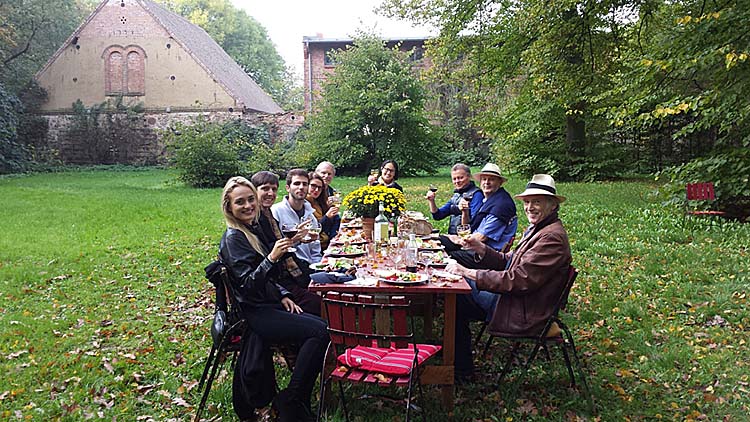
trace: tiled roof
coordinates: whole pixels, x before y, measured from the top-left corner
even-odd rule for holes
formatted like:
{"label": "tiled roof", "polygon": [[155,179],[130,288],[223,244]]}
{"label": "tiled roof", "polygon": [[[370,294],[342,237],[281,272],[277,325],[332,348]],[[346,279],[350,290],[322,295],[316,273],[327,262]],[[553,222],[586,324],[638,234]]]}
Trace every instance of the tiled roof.
{"label": "tiled roof", "polygon": [[140,0],[144,7],[201,66],[239,102],[243,103],[246,109],[269,113],[279,113],[284,112],[281,108],[203,29],[150,0]]}

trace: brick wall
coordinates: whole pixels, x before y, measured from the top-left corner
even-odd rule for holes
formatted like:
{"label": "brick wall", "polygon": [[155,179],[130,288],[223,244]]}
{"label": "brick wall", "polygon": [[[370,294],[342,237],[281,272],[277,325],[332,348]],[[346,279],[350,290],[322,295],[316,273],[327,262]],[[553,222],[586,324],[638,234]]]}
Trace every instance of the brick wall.
{"label": "brick wall", "polygon": [[179,122],[187,125],[200,115],[204,115],[211,121],[217,122],[240,118],[254,125],[264,125],[268,127],[272,142],[289,141],[296,136],[297,131],[304,121],[302,116],[291,113],[273,115],[248,113],[212,112],[204,113],[192,112],[182,113],[147,113],[129,117],[126,113],[102,114],[99,118],[100,127],[104,130],[104,136],[93,139],[85,133],[76,131],[74,115],[64,114],[52,114],[42,115],[48,122],[46,147],[65,164],[122,164],[145,165],[163,164],[167,162],[167,150],[159,131],[169,128],[170,124]]}

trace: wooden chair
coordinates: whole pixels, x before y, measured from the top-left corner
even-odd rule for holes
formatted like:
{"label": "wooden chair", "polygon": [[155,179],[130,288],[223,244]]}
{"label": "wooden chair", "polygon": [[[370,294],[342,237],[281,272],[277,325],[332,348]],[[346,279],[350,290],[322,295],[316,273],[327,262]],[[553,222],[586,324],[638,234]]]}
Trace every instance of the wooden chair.
{"label": "wooden chair", "polygon": [[[357,383],[378,387],[403,387],[407,389],[406,402],[406,420],[408,422],[412,405],[412,392],[416,385],[420,398],[423,396],[421,384],[419,380],[421,364],[440,350],[441,346],[409,343],[413,338],[413,318],[409,328],[407,315],[410,303],[404,296],[383,297],[377,304],[372,295],[361,294],[357,295],[329,291],[322,300],[330,323],[328,329],[331,340],[329,344],[324,362],[332,355],[336,357],[336,367],[329,371],[325,369],[320,385],[320,404],[318,412],[318,421],[322,418],[326,390],[330,382],[335,380],[339,386],[340,397],[345,418],[349,421],[343,385],[344,382]],[[426,420],[424,405],[422,407],[422,419]]]}
{"label": "wooden chair", "polygon": [[519,357],[519,350],[522,343],[532,343],[532,349],[523,362],[522,374],[516,380],[513,390],[517,387],[542,348],[546,351],[549,345],[557,345],[561,350],[571,382],[571,386],[575,386],[576,381],[571,361],[572,356],[579,376],[580,382],[591,412],[594,412],[593,398],[576,351],[574,340],[569,329],[559,316],[560,310],[566,307],[569,294],[578,273],[574,266],[570,266],[567,281],[560,293],[559,298],[550,316],[540,332],[536,332],[504,334],[497,333],[491,334],[485,346],[483,356],[485,356],[494,338],[502,338],[513,342],[513,346],[509,352],[497,381],[498,386],[510,371],[514,361]]}

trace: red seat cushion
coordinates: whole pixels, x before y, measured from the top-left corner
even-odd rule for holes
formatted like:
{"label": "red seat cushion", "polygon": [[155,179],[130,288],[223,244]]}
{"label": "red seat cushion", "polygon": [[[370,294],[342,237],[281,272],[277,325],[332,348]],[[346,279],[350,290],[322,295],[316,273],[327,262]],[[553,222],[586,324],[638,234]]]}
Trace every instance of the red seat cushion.
{"label": "red seat cushion", "polygon": [[364,370],[369,370],[373,362],[378,361],[388,354],[393,349],[389,348],[371,347],[358,345],[358,346],[348,349],[337,358],[338,362],[351,368],[360,368]]}
{"label": "red seat cushion", "polygon": [[[369,370],[373,372],[378,372],[393,375],[405,375],[411,372],[414,355],[413,344],[408,347],[403,349],[396,349],[391,351],[386,355],[380,359],[371,363]],[[418,353],[417,358],[417,364],[420,365],[426,360],[435,355],[442,347],[438,345],[422,344],[417,344]]]}

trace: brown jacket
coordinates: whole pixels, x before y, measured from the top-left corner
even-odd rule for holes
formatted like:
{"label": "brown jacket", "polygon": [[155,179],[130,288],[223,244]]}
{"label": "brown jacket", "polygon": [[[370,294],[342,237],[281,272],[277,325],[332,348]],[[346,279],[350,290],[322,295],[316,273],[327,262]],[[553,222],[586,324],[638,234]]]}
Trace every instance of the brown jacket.
{"label": "brown jacket", "polygon": [[[551,314],[568,277],[568,269],[572,259],[567,233],[555,215],[550,223],[534,229],[524,237],[513,252],[504,254],[487,247],[487,253],[479,263],[481,268],[491,268],[487,270],[478,270],[476,284],[479,289],[501,294],[488,328],[490,334],[537,334],[542,330],[547,319]],[[504,270],[508,259],[512,260],[507,270]]]}

